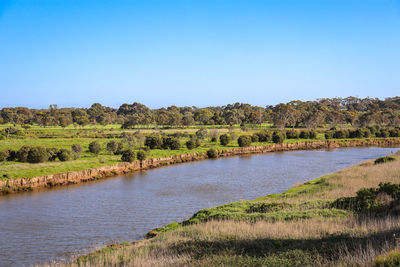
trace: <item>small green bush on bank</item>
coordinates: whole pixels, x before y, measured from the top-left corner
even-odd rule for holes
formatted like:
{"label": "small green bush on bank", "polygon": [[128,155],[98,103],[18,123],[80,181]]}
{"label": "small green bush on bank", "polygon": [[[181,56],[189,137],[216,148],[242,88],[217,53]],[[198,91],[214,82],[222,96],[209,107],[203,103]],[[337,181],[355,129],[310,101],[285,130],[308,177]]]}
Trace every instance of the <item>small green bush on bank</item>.
{"label": "small green bush on bank", "polygon": [[389,162],[396,160],[394,157],[386,156],[385,157],[381,157],[375,160],[374,163],[375,164],[379,164]]}

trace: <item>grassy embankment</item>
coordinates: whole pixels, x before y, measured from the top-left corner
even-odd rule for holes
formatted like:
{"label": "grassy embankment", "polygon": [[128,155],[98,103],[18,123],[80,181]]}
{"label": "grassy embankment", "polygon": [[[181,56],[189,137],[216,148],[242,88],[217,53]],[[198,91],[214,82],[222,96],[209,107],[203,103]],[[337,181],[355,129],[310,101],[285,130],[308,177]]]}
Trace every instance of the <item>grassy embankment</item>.
{"label": "grassy embankment", "polygon": [[[72,144],[78,144],[83,147],[83,151],[79,158],[80,159],[63,162],[58,161],[35,164],[12,161],[8,161],[0,162],[0,179],[26,178],[70,171],[75,171],[115,164],[121,161],[121,155],[112,155],[106,151],[106,144],[112,140],[121,141],[120,137],[122,132],[132,133],[138,130],[122,130],[119,125],[109,125],[105,126],[88,126],[76,128],[71,126],[66,128],[58,127],[45,127],[33,126],[28,129],[22,129],[24,136],[8,138],[0,141],[0,152],[8,149],[17,150],[24,146],[42,146],[48,148],[54,147],[60,149],[64,148],[70,149]],[[239,146],[234,139],[226,146],[222,146],[217,142],[211,142],[210,138],[203,140],[201,146],[190,150],[186,148],[185,143],[189,138],[180,138],[181,146],[180,150],[166,150],[156,149],[147,151],[147,158],[157,158],[190,153],[205,153],[208,149],[213,148],[219,150],[231,149]],[[209,129],[209,131],[215,131],[219,134],[230,131],[236,135],[251,135],[260,129],[252,129],[244,132],[239,128],[229,130],[228,128],[222,128],[220,129]],[[97,157],[88,151],[89,143],[95,141],[99,142],[103,150]],[[185,132],[189,134],[195,133],[199,128],[191,127],[187,129],[172,129],[162,130],[162,133],[167,133]],[[140,130],[144,135],[154,133],[160,133],[160,130],[148,129]],[[309,141],[312,139],[289,139],[284,142],[294,142]],[[258,146],[272,144],[255,142],[251,146]],[[319,134],[318,138],[312,140],[324,140],[323,134]],[[11,125],[1,125],[0,129],[8,127]],[[139,149],[139,144],[133,149]]]}
{"label": "grassy embankment", "polygon": [[[371,160],[297,186],[283,193],[264,197],[251,201],[242,201],[200,211],[187,221],[179,224],[173,223],[150,233],[154,237],[131,244],[127,242],[110,246],[86,256],[81,257],[71,266],[369,266],[373,265],[376,257],[394,249],[393,234],[400,234],[400,220],[392,210],[399,207],[399,201],[388,195],[379,193],[375,198],[365,198],[381,211],[373,212],[369,210],[343,209],[334,203],[343,203],[335,200],[345,197],[354,197],[361,188],[376,188],[381,182],[400,183],[400,153],[395,156],[397,160],[377,165]],[[399,260],[395,252],[386,257],[379,257],[375,263],[381,263],[388,260]]]}

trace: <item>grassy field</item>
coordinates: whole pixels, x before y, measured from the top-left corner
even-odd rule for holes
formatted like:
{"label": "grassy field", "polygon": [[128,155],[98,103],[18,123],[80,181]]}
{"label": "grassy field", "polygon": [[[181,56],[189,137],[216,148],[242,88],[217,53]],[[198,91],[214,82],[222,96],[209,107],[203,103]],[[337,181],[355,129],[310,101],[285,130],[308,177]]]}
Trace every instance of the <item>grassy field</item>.
{"label": "grassy field", "polygon": [[[84,150],[78,159],[65,162],[58,161],[33,164],[14,161],[8,161],[0,162],[0,179],[27,178],[44,175],[70,171],[74,171],[114,164],[121,161],[121,155],[110,155],[106,150],[106,144],[112,140],[121,141],[121,133],[134,133],[138,131],[137,129],[122,130],[119,125],[95,126],[91,125],[80,127],[71,126],[64,128],[59,126],[45,127],[35,126],[25,129],[17,127],[22,134],[5,139],[0,140],[0,151],[10,150],[17,150],[24,146],[42,146],[47,148],[70,149],[72,144],[79,144]],[[210,137],[203,140],[201,146],[191,150],[186,148],[185,143],[190,138],[186,137],[180,138],[181,145],[181,149],[177,150],[166,150],[156,149],[147,151],[147,158],[156,158],[191,153],[204,153],[211,148],[222,150],[238,147],[237,141],[233,140],[226,146],[222,146],[217,142],[211,142]],[[207,127],[209,135],[219,135],[223,133],[229,133],[237,136],[242,135],[250,135],[261,129],[257,128],[244,131],[240,129],[239,124],[230,129],[226,126],[218,126],[218,128]],[[173,128],[171,129],[157,129],[149,128],[140,130],[140,135],[157,134],[168,134],[177,133],[189,135],[194,133],[200,128],[196,126],[192,126],[182,129]],[[89,142],[98,141],[103,149],[100,155],[96,156],[88,151]],[[294,142],[305,141],[303,139],[291,139],[284,142]],[[269,143],[263,143],[253,142],[252,146],[265,145]],[[13,126],[11,125],[0,125],[0,130]],[[131,148],[137,150],[140,148],[141,144],[137,144]],[[319,134],[316,140],[320,140],[324,139],[323,134]],[[268,128],[272,125],[265,124],[258,127]]]}
{"label": "grassy field", "polygon": [[[127,242],[113,245],[78,259],[68,266],[370,266],[390,260],[398,261],[400,253],[393,252],[386,257],[377,257],[394,249],[393,234],[400,233],[400,221],[395,212],[386,209],[384,213],[379,214],[368,212],[361,213],[350,209],[340,209],[333,205],[338,198],[354,197],[361,188],[376,188],[380,182],[400,183],[400,155],[396,154],[395,161],[377,165],[371,160],[297,186],[281,194],[271,195],[251,201],[242,201],[202,210],[183,223],[173,223],[164,228],[156,229],[148,234],[155,237],[131,244]],[[398,209],[398,203],[384,195],[378,195],[380,203],[392,203]]]}
{"label": "grassy field", "polygon": [[[20,133],[14,136],[0,139],[0,151],[13,150],[17,150],[24,146],[40,146],[48,148],[66,149],[70,149],[72,144],[78,144],[83,147],[83,151],[78,159],[64,162],[57,161],[34,164],[14,161],[6,161],[0,162],[0,179],[27,178],[70,171],[76,171],[91,168],[114,164],[121,161],[121,156],[108,153],[106,149],[106,144],[113,140],[118,142],[123,141],[122,135],[125,133],[132,134],[138,133],[143,137],[140,142],[126,146],[136,151],[143,147],[143,142],[144,136],[151,134],[177,134],[181,135],[180,139],[181,147],[179,150],[157,149],[147,151],[147,158],[157,158],[190,153],[204,153],[211,148],[222,150],[230,149],[238,147],[237,137],[241,135],[252,135],[257,132],[259,132],[261,128],[266,129],[272,126],[268,124],[264,124],[244,131],[237,125],[232,128],[225,126],[207,126],[208,137],[201,141],[201,146],[190,150],[186,148],[185,143],[195,132],[199,130],[199,126],[191,126],[181,129],[176,128],[166,129],[159,129],[152,126],[145,129],[133,129],[125,130],[120,128],[120,125],[95,126],[91,125],[80,127],[71,126],[64,128],[58,126],[50,127],[31,126],[28,128],[17,127]],[[211,142],[211,136],[218,136],[224,132],[236,137],[226,146],[222,146],[217,142]],[[321,130],[314,139],[286,139],[284,143],[325,140],[324,134]],[[99,142],[102,148],[101,153],[97,156],[89,152],[88,145],[94,141]],[[265,146],[273,143],[262,142],[253,142],[251,146]],[[0,125],[0,131],[1,131],[12,125]]]}

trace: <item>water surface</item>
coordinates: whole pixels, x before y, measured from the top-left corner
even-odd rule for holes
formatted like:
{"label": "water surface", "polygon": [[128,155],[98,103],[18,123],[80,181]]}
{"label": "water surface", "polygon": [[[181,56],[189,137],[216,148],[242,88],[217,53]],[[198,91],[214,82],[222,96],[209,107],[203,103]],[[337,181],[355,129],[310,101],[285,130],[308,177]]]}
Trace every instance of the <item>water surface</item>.
{"label": "water surface", "polygon": [[144,236],[149,230],[176,221],[187,219],[194,213],[200,209],[243,199],[249,200],[269,194],[282,192],[297,183],[306,181],[362,161],[396,152],[398,148],[383,148],[368,147],[330,150],[282,152],[242,157],[232,157],[213,160],[207,160],[176,165],[90,183],[0,197],[0,266],[19,266],[59,259],[84,250],[103,246],[107,242],[114,241],[118,242],[135,240]]}

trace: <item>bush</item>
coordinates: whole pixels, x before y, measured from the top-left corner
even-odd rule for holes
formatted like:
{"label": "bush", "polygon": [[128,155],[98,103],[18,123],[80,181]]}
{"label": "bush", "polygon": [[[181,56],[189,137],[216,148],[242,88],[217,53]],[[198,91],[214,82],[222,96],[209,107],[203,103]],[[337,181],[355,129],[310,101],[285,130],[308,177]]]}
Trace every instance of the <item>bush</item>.
{"label": "bush", "polygon": [[226,134],[222,134],[219,138],[220,139],[220,143],[223,147],[224,146],[228,145],[230,141],[230,137]]}
{"label": "bush", "polygon": [[400,266],[400,251],[393,250],[395,251],[390,251],[388,254],[380,256],[377,257],[374,262],[374,267],[393,267]]}
{"label": "bush", "polygon": [[312,130],[312,131],[309,132],[309,138],[312,139],[316,139],[317,137],[317,132]]}
{"label": "bush", "polygon": [[250,138],[251,136],[251,141],[254,142],[258,142],[259,140],[258,136],[256,135],[251,135]]}
{"label": "bush", "polygon": [[380,213],[389,211],[392,206],[395,205],[400,197],[400,184],[384,183],[380,183],[378,188],[365,188],[361,189],[357,192],[355,197],[346,197],[340,198],[336,200],[332,203],[331,207],[343,209],[347,209],[352,210],[363,213],[366,212],[371,212]]}
{"label": "bush", "polygon": [[379,137],[386,138],[390,136],[390,132],[389,131],[385,129],[381,129],[380,131],[376,133],[376,137]]}
{"label": "bush", "polygon": [[271,132],[264,130],[266,131],[263,131],[255,134],[259,137],[259,142],[268,142],[272,141],[272,136]]}
{"label": "bush", "polygon": [[7,151],[0,151],[0,162],[5,161],[7,160],[9,156],[9,152]]}
{"label": "bush", "polygon": [[146,155],[145,151],[141,150],[140,149],[137,153],[137,159],[141,161],[145,160],[147,155]]}
{"label": "bush", "polygon": [[252,141],[251,137],[247,135],[243,135],[239,136],[239,137],[237,141],[239,146],[242,147],[247,147],[251,145]]}
{"label": "bush", "polygon": [[145,146],[149,147],[151,149],[161,149],[163,143],[161,138],[158,136],[146,136],[145,139]]}
{"label": "bush", "polygon": [[196,147],[196,144],[194,140],[192,139],[186,142],[186,147],[190,150]]}
{"label": "bush", "polygon": [[56,148],[49,148],[45,149],[47,150],[48,157],[48,161],[55,161],[57,159],[59,150]]}
{"label": "bush", "polygon": [[57,155],[59,160],[65,162],[63,161],[68,161],[72,158],[72,154],[71,150],[65,149],[60,149]]}
{"label": "bush", "polygon": [[80,154],[83,150],[83,148],[78,144],[73,144],[71,147],[72,151],[75,153]]}
{"label": "bush", "polygon": [[101,148],[100,144],[96,141],[92,142],[89,145],[89,151],[94,154],[97,155],[100,153],[101,149]]}
{"label": "bush", "polygon": [[135,159],[135,155],[134,151],[130,150],[127,150],[123,151],[121,158],[122,161],[127,162],[133,162]]}
{"label": "bush", "polygon": [[286,135],[288,139],[295,139],[299,138],[299,133],[295,130],[288,130],[286,133]]}
{"label": "bush", "polygon": [[48,161],[49,155],[46,149],[47,148],[36,146],[38,147],[33,147],[29,150],[27,158],[27,161],[30,163],[40,163]]}
{"label": "bush", "polygon": [[107,143],[106,147],[107,151],[111,154],[116,154],[116,153],[118,149],[118,143],[115,141],[111,141]]}
{"label": "bush", "polygon": [[117,142],[117,149],[115,153],[113,154],[117,155],[121,155],[124,150],[123,147],[123,143],[121,142]]}
{"label": "bush", "polygon": [[17,152],[16,157],[16,159],[20,162],[26,162],[29,160],[27,160],[29,152],[31,148],[32,147],[26,146],[21,147]]}
{"label": "bush", "polygon": [[381,157],[376,159],[374,162],[375,164],[379,164],[388,162],[396,160],[394,157],[386,156],[385,157]]}
{"label": "bush", "polygon": [[363,130],[363,137],[365,138],[369,138],[371,136],[371,132],[370,129],[366,128],[364,129]]}
{"label": "bush", "polygon": [[396,129],[392,129],[389,131],[390,137],[400,137],[400,129],[394,128]]}
{"label": "bush", "polygon": [[162,148],[164,149],[179,150],[181,145],[180,144],[179,139],[174,137],[163,137],[162,142]]}
{"label": "bush", "polygon": [[272,141],[275,143],[279,143],[279,144],[283,143],[285,139],[284,135],[280,132],[274,132],[272,136]]}
{"label": "bush", "polygon": [[333,138],[338,139],[344,139],[349,137],[349,132],[346,130],[338,130],[334,132],[333,137]]}
{"label": "bush", "polygon": [[8,150],[8,156],[7,161],[12,161],[16,160],[17,156],[17,152],[13,150]]}
{"label": "bush", "polygon": [[325,134],[325,138],[326,140],[331,139],[333,139],[334,133],[333,131],[326,131]]}
{"label": "bush", "polygon": [[218,152],[214,149],[210,149],[206,152],[209,159],[210,158],[217,158],[218,154]]}
{"label": "bush", "polygon": [[212,137],[211,140],[211,142],[217,142],[217,137]]}
{"label": "bush", "polygon": [[303,131],[305,130],[301,131],[299,137],[302,139],[309,139],[310,137],[310,132],[308,131]]}
{"label": "bush", "polygon": [[200,129],[195,133],[197,138],[201,139],[205,139],[208,135],[208,131],[206,129],[202,128]]}

